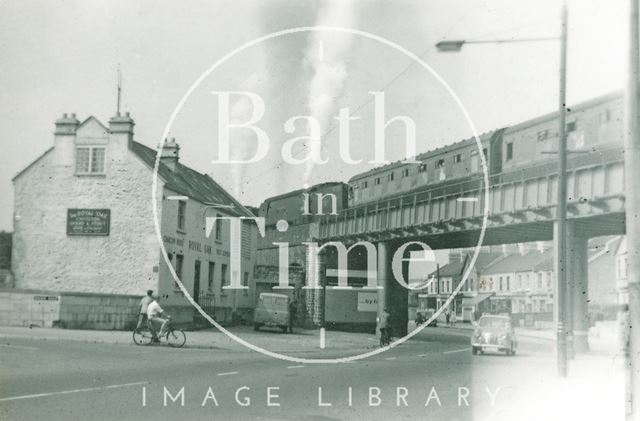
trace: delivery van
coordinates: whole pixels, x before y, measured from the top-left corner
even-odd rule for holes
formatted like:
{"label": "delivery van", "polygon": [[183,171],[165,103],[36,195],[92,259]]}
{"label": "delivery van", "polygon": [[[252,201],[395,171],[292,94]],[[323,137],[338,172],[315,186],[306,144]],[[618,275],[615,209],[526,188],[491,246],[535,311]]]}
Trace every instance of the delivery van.
{"label": "delivery van", "polygon": [[254,313],[254,330],[258,330],[264,326],[278,328],[280,328],[285,334],[290,324],[289,303],[290,299],[289,296],[283,294],[269,293],[261,293],[258,300],[257,306]]}

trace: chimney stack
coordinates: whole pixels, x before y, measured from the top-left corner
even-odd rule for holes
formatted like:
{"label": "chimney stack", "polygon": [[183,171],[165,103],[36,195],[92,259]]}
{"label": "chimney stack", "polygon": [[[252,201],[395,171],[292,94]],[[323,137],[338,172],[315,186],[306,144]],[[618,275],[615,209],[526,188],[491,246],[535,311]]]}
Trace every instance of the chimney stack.
{"label": "chimney stack", "polygon": [[70,114],[65,113],[62,117],[56,120],[54,134],[54,161],[57,165],[69,167],[72,167],[74,163],[74,153],[76,132],[80,123],[76,118],[75,112]]}
{"label": "chimney stack", "polygon": [[179,146],[176,142],[174,137],[169,139],[166,139],[161,151],[160,160],[163,164],[167,166],[171,171],[175,171],[178,164],[179,158]]}
{"label": "chimney stack", "polygon": [[133,139],[134,127],[135,124],[132,118],[130,117],[129,112],[125,112],[123,116],[119,111],[116,115],[109,120],[109,129],[112,139],[117,139],[126,140],[128,146]]}

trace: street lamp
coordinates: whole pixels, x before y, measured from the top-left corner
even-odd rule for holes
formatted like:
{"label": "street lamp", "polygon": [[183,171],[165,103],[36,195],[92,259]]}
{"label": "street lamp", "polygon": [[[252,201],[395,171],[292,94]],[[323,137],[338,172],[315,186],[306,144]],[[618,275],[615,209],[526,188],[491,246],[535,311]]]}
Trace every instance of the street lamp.
{"label": "street lamp", "polygon": [[561,39],[558,37],[538,37],[534,38],[503,39],[487,40],[444,40],[437,43],[436,46],[439,52],[459,52],[465,44],[492,44],[515,43],[537,42],[552,41],[557,41]]}
{"label": "street lamp", "polygon": [[437,43],[436,48],[441,52],[459,52],[465,44],[495,44],[533,42],[557,40],[561,40],[560,59],[558,118],[559,127],[558,162],[557,217],[556,247],[557,275],[557,306],[558,312],[557,335],[557,370],[560,377],[567,377],[567,338],[571,333],[571,322],[567,317],[567,301],[573,297],[567,297],[567,266],[566,255],[567,181],[566,169],[567,165],[566,136],[566,75],[567,45],[567,30],[568,14],[567,5],[565,0],[562,7],[561,20],[561,37],[555,37],[511,39],[483,40],[470,41],[466,40],[445,40]]}

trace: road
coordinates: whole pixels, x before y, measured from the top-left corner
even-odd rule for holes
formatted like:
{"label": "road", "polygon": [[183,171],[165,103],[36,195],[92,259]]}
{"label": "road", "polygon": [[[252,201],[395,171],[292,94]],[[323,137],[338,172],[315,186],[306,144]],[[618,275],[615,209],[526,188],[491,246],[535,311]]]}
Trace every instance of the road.
{"label": "road", "polygon": [[[273,359],[249,350],[227,349],[174,349],[164,346],[142,347],[125,344],[99,344],[65,341],[19,339],[3,339],[0,348],[0,420],[64,420],[77,419],[114,420],[173,419],[196,420],[325,420],[394,419],[461,420],[482,419],[493,412],[492,395],[497,405],[509,399],[526,378],[551,368],[551,344],[547,342],[522,342],[516,357],[496,355],[472,356],[469,349],[468,334],[441,329],[429,329],[399,347],[364,360],[338,364],[299,364]],[[326,349],[299,355],[308,358],[328,358]]]}

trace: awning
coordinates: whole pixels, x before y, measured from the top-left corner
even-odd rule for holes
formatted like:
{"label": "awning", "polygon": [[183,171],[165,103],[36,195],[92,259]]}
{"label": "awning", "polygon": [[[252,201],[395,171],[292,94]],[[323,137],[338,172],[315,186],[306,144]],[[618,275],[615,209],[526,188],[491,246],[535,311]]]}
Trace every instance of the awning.
{"label": "awning", "polygon": [[476,296],[472,297],[463,297],[462,302],[462,306],[465,307],[470,307],[478,305],[481,302],[489,298],[495,294],[492,292],[490,293],[478,293]]}

